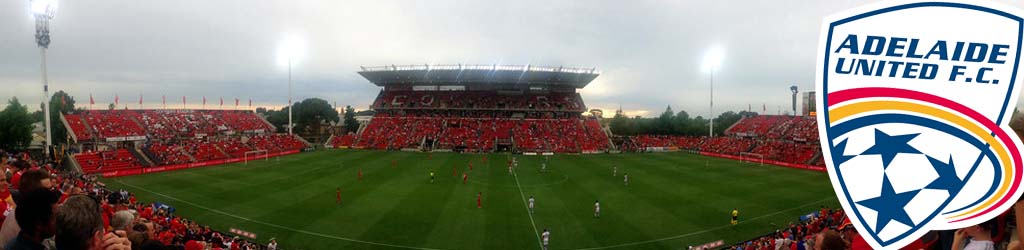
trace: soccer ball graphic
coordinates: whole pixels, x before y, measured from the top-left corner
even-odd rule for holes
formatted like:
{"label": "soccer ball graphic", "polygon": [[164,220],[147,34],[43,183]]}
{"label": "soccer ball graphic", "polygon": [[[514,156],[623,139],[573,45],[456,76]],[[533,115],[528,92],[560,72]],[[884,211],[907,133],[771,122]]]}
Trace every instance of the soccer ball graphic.
{"label": "soccer ball graphic", "polygon": [[919,125],[899,123],[884,123],[858,128],[833,139],[832,161],[838,166],[835,172],[845,185],[848,200],[859,215],[867,229],[873,231],[882,242],[902,237],[932,221],[942,222],[949,215],[976,204],[990,189],[994,183],[998,183],[996,169],[986,144],[973,137],[967,138]]}

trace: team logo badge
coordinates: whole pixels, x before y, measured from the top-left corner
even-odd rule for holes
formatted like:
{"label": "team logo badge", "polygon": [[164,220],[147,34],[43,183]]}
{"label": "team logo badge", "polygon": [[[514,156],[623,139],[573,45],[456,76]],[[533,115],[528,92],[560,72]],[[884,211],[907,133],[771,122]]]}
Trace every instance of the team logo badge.
{"label": "team logo badge", "polygon": [[859,8],[828,17],[824,21],[818,48],[817,91],[818,123],[823,154],[833,186],[846,212],[861,235],[876,249],[895,249],[905,246],[929,231],[961,228],[990,220],[1012,206],[1021,197],[1024,168],[1021,156],[1022,144],[1007,125],[1018,100],[1022,32],[1024,24],[1020,10],[995,3],[971,1],[892,1]]}

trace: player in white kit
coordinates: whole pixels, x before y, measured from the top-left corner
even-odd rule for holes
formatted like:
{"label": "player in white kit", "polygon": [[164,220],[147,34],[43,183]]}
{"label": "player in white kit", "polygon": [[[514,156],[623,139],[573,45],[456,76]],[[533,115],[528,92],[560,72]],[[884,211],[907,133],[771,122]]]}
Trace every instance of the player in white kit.
{"label": "player in white kit", "polygon": [[532,194],[528,200],[528,208],[530,213],[534,213],[534,208],[535,200]]}
{"label": "player in white kit", "polygon": [[594,207],[594,218],[600,218],[600,205],[599,201],[595,200]]}
{"label": "player in white kit", "polygon": [[548,250],[548,247],[551,233],[550,233],[546,227],[541,235],[542,240],[543,250]]}

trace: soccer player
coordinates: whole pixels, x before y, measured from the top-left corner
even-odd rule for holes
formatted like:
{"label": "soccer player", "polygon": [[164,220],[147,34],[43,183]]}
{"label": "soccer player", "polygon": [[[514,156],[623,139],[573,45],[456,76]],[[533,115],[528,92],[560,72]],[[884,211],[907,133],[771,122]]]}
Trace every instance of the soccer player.
{"label": "soccer player", "polygon": [[435,175],[435,173],[432,169],[429,174],[430,179],[430,183],[434,183]]}
{"label": "soccer player", "polygon": [[466,183],[468,179],[468,173],[463,173],[463,184],[467,184]]}
{"label": "soccer player", "polygon": [[546,173],[547,171],[546,162],[544,163],[542,163],[541,172],[545,172]]}
{"label": "soccer player", "polygon": [[361,182],[363,175],[363,173],[361,167],[358,172],[358,180],[360,180]]}
{"label": "soccer player", "polygon": [[513,175],[513,167],[511,163],[508,166],[508,171],[510,175]]}
{"label": "soccer player", "polygon": [[529,199],[528,200],[528,208],[530,213],[534,213],[534,205],[535,201],[533,196],[531,195]]}
{"label": "soccer player", "polygon": [[732,214],[731,223],[733,225],[737,225],[738,223],[738,217],[739,213],[737,209],[735,207],[734,209],[731,214]]}
{"label": "soccer player", "polygon": [[617,176],[617,165],[613,166],[613,177],[616,176]]}
{"label": "soccer player", "polygon": [[392,168],[396,168],[397,164],[397,160],[393,160],[391,166],[392,164]]}
{"label": "soccer player", "polygon": [[628,173],[624,173],[624,185],[628,187],[629,181]]}
{"label": "soccer player", "polygon": [[598,200],[595,200],[594,207],[594,218],[600,218],[600,204]]}
{"label": "soccer player", "polygon": [[339,186],[336,190],[336,204],[340,204],[341,202],[341,195],[340,188]]}
{"label": "soccer player", "polygon": [[479,192],[477,198],[477,206],[478,208],[482,208],[481,197],[482,199],[482,192]]}
{"label": "soccer player", "polygon": [[551,233],[545,228],[542,234],[541,234],[543,250],[548,250],[549,241]]}
{"label": "soccer player", "polygon": [[473,166],[472,162],[469,162],[468,165],[470,171],[471,171],[473,170]]}
{"label": "soccer player", "polygon": [[457,173],[457,167],[455,166],[453,166],[453,177],[457,177],[458,176]]}

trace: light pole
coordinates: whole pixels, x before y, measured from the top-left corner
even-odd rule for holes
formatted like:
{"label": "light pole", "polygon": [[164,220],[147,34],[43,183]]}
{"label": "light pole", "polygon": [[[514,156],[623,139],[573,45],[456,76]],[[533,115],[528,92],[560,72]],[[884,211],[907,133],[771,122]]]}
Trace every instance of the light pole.
{"label": "light pole", "polygon": [[708,51],[703,60],[702,67],[706,71],[710,71],[710,77],[709,110],[709,137],[713,137],[714,133],[714,100],[713,102],[714,94],[714,74],[716,69],[720,67],[724,57],[724,52],[719,48],[715,47]]}
{"label": "light pole", "polygon": [[291,135],[292,133],[292,112],[293,108],[292,97],[292,90],[291,67],[291,55],[289,55],[288,60],[288,82],[289,86],[288,93],[288,105],[289,109],[288,118],[288,134]]}
{"label": "light pole", "polygon": [[37,45],[40,49],[43,89],[43,100],[45,136],[46,141],[44,147],[44,155],[48,158],[50,155],[50,148],[52,144],[50,117],[50,108],[49,101],[47,71],[46,56],[46,52],[51,41],[49,33],[49,22],[54,16],[57,8],[57,4],[56,0],[30,0],[30,8],[35,20],[36,28],[35,38]]}
{"label": "light pole", "polygon": [[710,93],[709,98],[710,102],[709,109],[709,137],[713,137],[714,121],[713,103],[714,91],[714,68],[713,66],[710,70]]}
{"label": "light pole", "polygon": [[292,79],[292,65],[293,59],[301,59],[301,57],[303,42],[296,37],[292,37],[290,36],[285,39],[278,49],[278,60],[279,64],[286,64],[288,68],[288,122],[287,129],[290,136],[293,132],[293,118],[292,116],[293,112]]}

